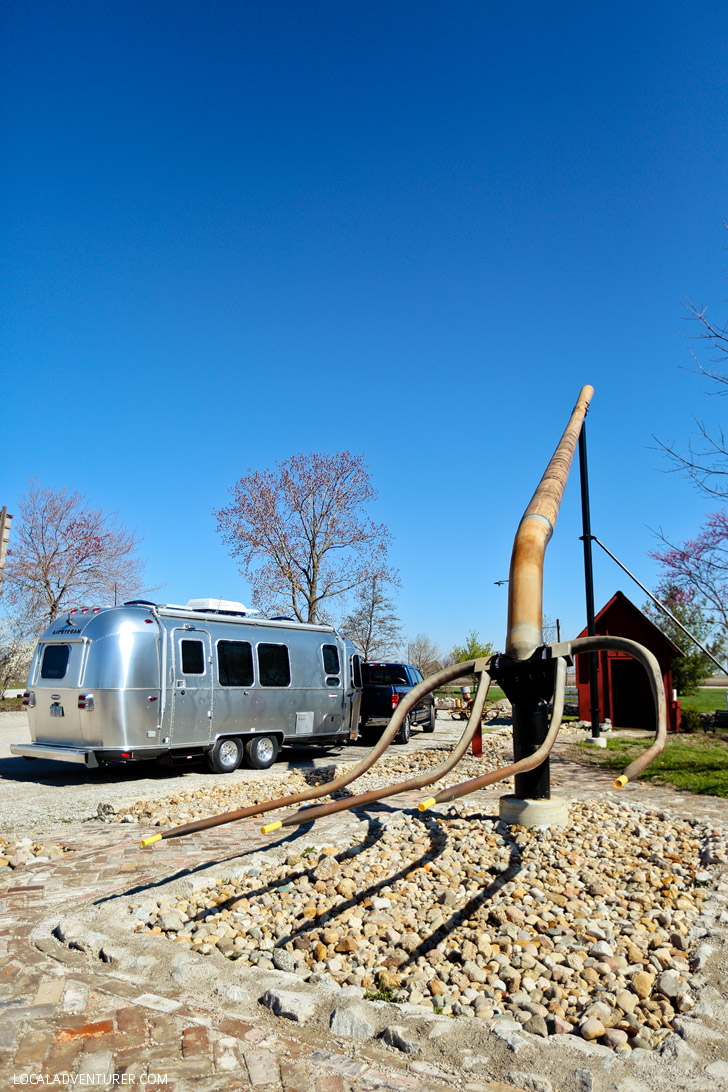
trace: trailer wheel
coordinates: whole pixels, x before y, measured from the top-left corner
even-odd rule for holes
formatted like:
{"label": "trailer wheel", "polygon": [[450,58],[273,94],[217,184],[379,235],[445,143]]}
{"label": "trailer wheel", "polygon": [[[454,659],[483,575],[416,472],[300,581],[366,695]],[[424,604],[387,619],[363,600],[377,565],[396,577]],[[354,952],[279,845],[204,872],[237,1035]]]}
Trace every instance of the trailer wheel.
{"label": "trailer wheel", "polygon": [[239,767],[243,756],[243,749],[241,741],[237,738],[232,737],[217,740],[211,751],[207,752],[206,757],[207,765],[213,772],[222,774],[231,773]]}
{"label": "trailer wheel", "polygon": [[248,740],[245,745],[246,765],[253,769],[268,769],[275,761],[278,754],[278,742],[275,736],[257,735]]}
{"label": "trailer wheel", "polygon": [[429,717],[428,721],[423,727],[423,731],[426,733],[434,733],[436,726],[436,711],[434,701],[430,708]]}

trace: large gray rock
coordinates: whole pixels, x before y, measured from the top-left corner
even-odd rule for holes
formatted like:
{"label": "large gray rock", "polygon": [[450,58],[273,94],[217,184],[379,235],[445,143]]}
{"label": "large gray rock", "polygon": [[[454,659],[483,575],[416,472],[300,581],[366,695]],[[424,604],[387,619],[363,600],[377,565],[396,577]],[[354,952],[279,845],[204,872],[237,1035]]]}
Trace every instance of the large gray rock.
{"label": "large gray rock", "polygon": [[391,1046],[407,1054],[412,1054],[420,1049],[420,1044],[413,1034],[409,1030],[403,1026],[397,1025],[390,1025],[382,1032],[381,1037],[382,1041]]}
{"label": "large gray rock", "polygon": [[247,990],[242,986],[236,984],[222,983],[217,986],[215,990],[216,994],[221,997],[232,1002],[245,1002],[249,1000],[250,996]]}
{"label": "large gray rock", "polygon": [[300,1024],[304,1024],[316,1014],[316,1004],[313,998],[285,990],[268,989],[261,999],[261,1003],[276,1015]]}
{"label": "large gray rock", "polygon": [[494,1023],[491,1029],[496,1036],[504,1042],[514,1053],[518,1053],[530,1047],[529,1043],[520,1033],[520,1025],[499,1021]]}
{"label": "large gray rock", "polygon": [[667,998],[672,1000],[676,998],[680,989],[683,984],[677,971],[673,970],[666,970],[657,977],[656,984],[658,990]]}
{"label": "large gray rock", "polygon": [[375,1033],[375,1029],[368,1019],[369,1009],[363,1001],[361,1004],[351,1004],[344,1007],[335,1007],[330,1020],[330,1028],[333,1034],[361,1040],[372,1039]]}
{"label": "large gray rock", "polygon": [[183,926],[184,922],[181,913],[177,911],[165,911],[159,916],[158,923],[161,929],[166,932],[178,932]]}
{"label": "large gray rock", "polygon": [[278,970],[289,973],[295,973],[297,966],[296,961],[291,953],[282,948],[277,948],[273,951],[272,960],[274,967]]}
{"label": "large gray rock", "polygon": [[697,1057],[694,1051],[685,1043],[681,1037],[676,1034],[671,1034],[664,1042],[659,1051],[660,1057],[669,1062],[676,1062],[682,1064],[693,1063]]}
{"label": "large gray rock", "polygon": [[529,1092],[553,1092],[552,1084],[547,1078],[538,1074],[521,1071],[511,1071],[508,1075],[509,1080],[516,1085],[521,1087]]}

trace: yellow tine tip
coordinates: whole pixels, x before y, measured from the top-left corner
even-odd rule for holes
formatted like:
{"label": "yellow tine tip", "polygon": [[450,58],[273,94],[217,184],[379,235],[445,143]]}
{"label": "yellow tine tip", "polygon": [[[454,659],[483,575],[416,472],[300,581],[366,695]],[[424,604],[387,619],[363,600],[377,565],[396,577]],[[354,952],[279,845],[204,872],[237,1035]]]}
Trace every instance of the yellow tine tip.
{"label": "yellow tine tip", "polygon": [[435,798],[427,798],[418,805],[418,811],[423,812],[427,810],[431,807],[437,802]]}
{"label": "yellow tine tip", "polygon": [[626,776],[622,775],[614,781],[614,787],[619,789],[624,787],[628,782],[629,779]]}
{"label": "yellow tine tip", "polygon": [[141,841],[141,847],[145,847],[157,841],[162,839],[162,834],[156,834],[147,838],[146,838]]}
{"label": "yellow tine tip", "polygon": [[264,826],[261,829],[261,833],[266,834],[271,832],[283,826],[281,821],[277,821]]}

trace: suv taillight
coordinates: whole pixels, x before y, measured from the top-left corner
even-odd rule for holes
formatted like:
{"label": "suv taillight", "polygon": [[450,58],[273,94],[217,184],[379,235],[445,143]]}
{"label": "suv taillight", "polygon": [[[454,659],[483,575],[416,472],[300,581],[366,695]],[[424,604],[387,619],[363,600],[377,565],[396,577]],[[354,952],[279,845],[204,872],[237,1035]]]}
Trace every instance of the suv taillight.
{"label": "suv taillight", "polygon": [[396,709],[399,703],[401,695],[398,693],[393,693],[391,699],[391,706],[393,711]]}

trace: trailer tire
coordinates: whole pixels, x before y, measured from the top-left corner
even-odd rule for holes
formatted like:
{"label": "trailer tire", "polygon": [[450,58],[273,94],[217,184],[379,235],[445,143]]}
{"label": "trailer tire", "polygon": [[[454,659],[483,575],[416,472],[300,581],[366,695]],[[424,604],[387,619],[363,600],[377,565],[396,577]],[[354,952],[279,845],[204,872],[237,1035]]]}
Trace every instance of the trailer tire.
{"label": "trailer tire", "polygon": [[426,733],[434,733],[436,726],[436,711],[434,701],[430,708],[428,720],[423,727],[423,731]]}
{"label": "trailer tire", "polygon": [[257,735],[249,739],[245,744],[246,765],[253,769],[266,769],[273,765],[277,757],[279,747],[277,737],[268,735]]}
{"label": "trailer tire", "polygon": [[235,737],[229,737],[217,740],[212,750],[206,753],[206,762],[212,772],[222,774],[234,772],[239,766],[243,757],[243,748],[241,740]]}

